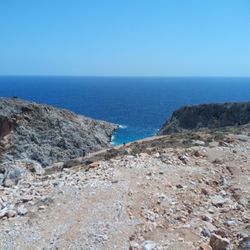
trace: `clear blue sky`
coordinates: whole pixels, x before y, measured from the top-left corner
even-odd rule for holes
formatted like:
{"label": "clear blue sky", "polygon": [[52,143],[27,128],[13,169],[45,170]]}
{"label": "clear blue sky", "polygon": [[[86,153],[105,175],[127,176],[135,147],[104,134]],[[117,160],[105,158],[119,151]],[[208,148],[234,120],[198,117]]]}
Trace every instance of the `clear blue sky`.
{"label": "clear blue sky", "polygon": [[0,75],[70,75],[111,76],[250,76],[250,0],[244,0],[5,0],[0,2]]}

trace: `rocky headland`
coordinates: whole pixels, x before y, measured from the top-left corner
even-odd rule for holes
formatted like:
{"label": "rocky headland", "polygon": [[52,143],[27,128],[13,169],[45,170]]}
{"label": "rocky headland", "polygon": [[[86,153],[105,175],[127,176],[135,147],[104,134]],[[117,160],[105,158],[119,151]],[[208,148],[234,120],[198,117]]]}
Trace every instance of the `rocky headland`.
{"label": "rocky headland", "polygon": [[99,150],[110,146],[111,137],[117,125],[102,121],[99,121],[82,116],[66,110],[56,108],[48,105],[44,105],[13,98],[0,98],[0,149],[3,153],[2,158],[3,161],[24,160],[32,160],[38,162],[44,167],[50,165],[55,162],[64,161],[78,157],[83,156],[87,153]]}
{"label": "rocky headland", "polygon": [[181,132],[189,130],[195,130],[205,128],[219,128],[229,126],[236,126],[246,124],[250,122],[250,102],[243,102],[241,103],[232,103],[210,104],[206,104],[187,106],[181,108],[173,112],[172,116],[166,122],[159,131],[158,134],[161,135],[174,133]]}
{"label": "rocky headland", "polygon": [[0,185],[0,249],[67,249],[106,250],[110,249],[151,250],[250,250],[250,187],[249,183],[250,165],[250,123],[232,125],[191,130],[184,130],[180,133],[175,133],[147,138],[143,140],[91,153],[63,163],[55,163],[43,169],[33,164],[27,165],[17,161],[17,165],[22,171],[12,186]]}

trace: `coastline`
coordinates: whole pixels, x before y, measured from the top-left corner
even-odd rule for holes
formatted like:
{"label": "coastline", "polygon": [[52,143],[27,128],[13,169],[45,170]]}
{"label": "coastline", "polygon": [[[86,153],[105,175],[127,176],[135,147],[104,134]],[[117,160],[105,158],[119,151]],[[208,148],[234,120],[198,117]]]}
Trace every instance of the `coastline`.
{"label": "coastline", "polygon": [[117,127],[113,132],[111,136],[110,144],[113,146],[118,146],[122,144],[123,143],[116,142],[116,136],[118,132],[119,129],[125,129],[129,127],[126,125],[124,125],[118,124]]}

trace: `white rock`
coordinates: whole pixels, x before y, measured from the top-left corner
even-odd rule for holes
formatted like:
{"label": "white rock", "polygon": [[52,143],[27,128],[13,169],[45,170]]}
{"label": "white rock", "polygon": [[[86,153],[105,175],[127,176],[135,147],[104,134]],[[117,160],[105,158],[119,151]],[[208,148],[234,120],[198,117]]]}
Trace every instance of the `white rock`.
{"label": "white rock", "polygon": [[225,225],[229,226],[233,226],[237,225],[236,221],[232,220],[229,220],[225,222]]}
{"label": "white rock", "polygon": [[28,209],[27,209],[23,206],[21,206],[19,207],[17,213],[18,211],[18,215],[22,215],[22,216],[27,214],[28,213]]}
{"label": "white rock", "polygon": [[7,212],[7,216],[8,218],[15,217],[17,213],[16,212],[15,210],[10,210]]}
{"label": "white rock", "polygon": [[205,144],[205,142],[200,140],[193,140],[193,143],[197,146],[204,146]]}
{"label": "white rock", "polygon": [[132,241],[130,242],[130,246],[133,250],[134,248],[138,249],[140,247],[139,244],[134,241]]}
{"label": "white rock", "polygon": [[156,243],[152,241],[146,240],[148,241],[144,241],[142,245],[143,246],[143,250],[155,250],[156,248]]}
{"label": "white rock", "polygon": [[216,195],[211,198],[212,202],[213,205],[217,207],[220,206],[222,206],[226,201],[227,200],[220,195]]}

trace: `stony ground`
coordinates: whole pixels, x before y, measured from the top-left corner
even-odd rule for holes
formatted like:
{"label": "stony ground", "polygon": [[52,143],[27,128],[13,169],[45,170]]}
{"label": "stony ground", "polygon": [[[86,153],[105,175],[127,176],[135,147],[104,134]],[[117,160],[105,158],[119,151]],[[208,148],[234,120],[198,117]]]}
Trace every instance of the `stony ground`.
{"label": "stony ground", "polygon": [[97,161],[90,161],[88,165],[82,164],[47,175],[38,171],[26,170],[16,185],[0,186],[0,249],[69,249],[108,250],[112,249],[149,250],[155,249],[188,250],[196,249],[207,250],[239,249],[243,250],[250,249],[250,165],[250,132],[249,127],[245,127],[213,134],[205,132],[194,134],[154,138],[146,140],[115,149],[117,153],[108,151],[104,158]]}

